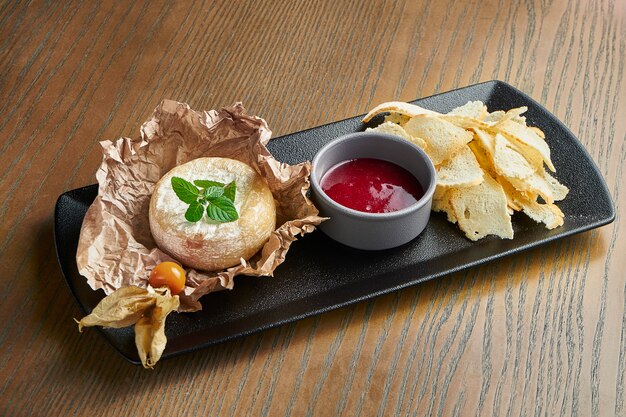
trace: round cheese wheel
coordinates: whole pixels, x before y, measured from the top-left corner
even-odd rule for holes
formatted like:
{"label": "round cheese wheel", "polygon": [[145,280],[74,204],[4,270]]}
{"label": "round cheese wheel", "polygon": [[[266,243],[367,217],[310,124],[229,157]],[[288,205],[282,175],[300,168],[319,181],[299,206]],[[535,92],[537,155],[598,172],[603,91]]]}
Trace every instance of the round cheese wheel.
{"label": "round cheese wheel", "polygon": [[[196,159],[174,168],[162,177],[156,185],[150,201],[149,218],[152,235],[159,248],[179,261],[185,266],[200,270],[211,271],[223,269],[240,263],[240,257],[247,260],[260,250],[275,228],[276,212],[273,196],[268,186],[261,176],[245,163],[232,159],[212,157]],[[233,222],[221,223],[211,219],[204,213],[202,218],[197,222],[189,222],[184,217],[189,205],[180,200],[173,190],[171,182],[172,177],[179,177],[192,183],[196,180],[211,180],[227,184],[234,180],[236,184],[235,205],[239,218]]]}

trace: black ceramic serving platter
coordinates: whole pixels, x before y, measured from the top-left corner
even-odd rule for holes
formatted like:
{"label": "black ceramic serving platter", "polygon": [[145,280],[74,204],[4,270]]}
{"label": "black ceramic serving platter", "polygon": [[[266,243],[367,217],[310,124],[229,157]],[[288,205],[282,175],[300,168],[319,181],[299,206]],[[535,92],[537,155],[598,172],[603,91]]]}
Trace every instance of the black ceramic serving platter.
{"label": "black ceramic serving platter", "polygon": [[[275,272],[275,277],[237,277],[234,290],[210,294],[202,298],[203,311],[169,315],[166,325],[167,345],[163,358],[167,358],[384,294],[494,260],[610,223],[615,219],[614,207],[606,185],[593,161],[575,136],[547,110],[523,93],[501,81],[491,81],[413,101],[421,106],[440,112],[446,112],[471,100],[482,100],[490,111],[528,106],[527,123],[542,129],[545,133],[557,171],[555,176],[572,190],[559,206],[565,214],[565,225],[550,231],[520,213],[513,216],[514,240],[489,237],[472,243],[440,213],[433,213],[425,231],[413,241],[403,246],[385,251],[367,252],[349,248],[333,241],[319,231],[304,236],[292,245],[286,260]],[[55,238],[58,257],[65,279],[83,311],[89,313],[104,295],[103,290],[93,291],[78,272],[75,258],[80,229],[85,212],[97,194],[97,184],[63,193],[57,201],[55,213]],[[368,125],[361,124],[362,116],[358,116],[274,139],[267,146],[278,160],[292,164],[312,159],[317,150],[330,140],[347,133],[364,130]],[[139,364],[132,327],[124,329],[100,329],[104,336],[123,357],[135,364]],[[382,115],[369,123],[380,124]]]}

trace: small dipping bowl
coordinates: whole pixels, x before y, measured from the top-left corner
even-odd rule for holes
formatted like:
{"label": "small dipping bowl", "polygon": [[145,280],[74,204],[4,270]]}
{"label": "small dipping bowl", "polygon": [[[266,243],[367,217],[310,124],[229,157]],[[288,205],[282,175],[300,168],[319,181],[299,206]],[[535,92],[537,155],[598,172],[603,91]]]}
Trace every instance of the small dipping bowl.
{"label": "small dipping bowl", "polygon": [[[366,250],[379,250],[388,249],[402,245],[414,239],[424,230],[430,217],[432,199],[436,184],[435,169],[429,158],[419,147],[400,137],[371,131],[365,131],[342,136],[328,143],[319,150],[313,159],[311,179],[313,200],[321,215],[329,218],[318,226],[329,237],[341,243],[354,248]],[[321,182],[327,171],[342,162],[353,160],[359,158],[370,158],[388,161],[405,169],[417,179],[422,187],[424,194],[416,203],[397,211],[382,213],[372,213],[355,210],[342,205],[333,200],[323,191]]]}

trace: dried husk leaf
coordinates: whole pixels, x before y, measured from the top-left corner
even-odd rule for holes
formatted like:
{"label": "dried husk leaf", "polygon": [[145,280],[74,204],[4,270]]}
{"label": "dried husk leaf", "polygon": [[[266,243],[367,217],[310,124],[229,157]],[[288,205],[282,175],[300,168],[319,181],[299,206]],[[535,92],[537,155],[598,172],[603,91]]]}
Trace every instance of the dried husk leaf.
{"label": "dried husk leaf", "polygon": [[85,327],[99,326],[117,328],[127,327],[133,325],[141,318],[145,311],[153,306],[155,302],[154,297],[150,295],[146,289],[135,286],[123,287],[104,298],[99,302],[89,315],[86,316],[78,322],[80,332]]}
{"label": "dried husk leaf", "polygon": [[167,339],[165,333],[165,324],[167,316],[178,308],[180,299],[176,296],[171,296],[169,290],[163,295],[155,294],[155,305],[146,310],[143,316],[137,322],[134,327],[135,333],[135,340],[139,356],[143,366],[146,368],[153,368],[161,357],[167,343]]}
{"label": "dried husk leaf", "polygon": [[101,300],[91,313],[78,322],[80,332],[85,327],[100,326],[118,328],[135,325],[135,342],[142,365],[147,368],[152,368],[159,360],[167,344],[167,339],[165,335],[165,322],[168,315],[179,307],[179,296],[172,296],[168,288],[153,289],[152,287],[144,288],[133,286],[120,288]]}

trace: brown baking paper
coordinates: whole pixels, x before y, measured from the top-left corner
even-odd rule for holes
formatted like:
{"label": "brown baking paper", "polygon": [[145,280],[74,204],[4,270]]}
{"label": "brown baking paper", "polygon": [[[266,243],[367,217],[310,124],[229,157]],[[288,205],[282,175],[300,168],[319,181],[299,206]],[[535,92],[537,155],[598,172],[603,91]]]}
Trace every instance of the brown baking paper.
{"label": "brown baking paper", "polygon": [[276,202],[278,227],[264,246],[251,260],[241,260],[240,264],[222,271],[208,272],[186,268],[187,278],[186,287],[180,295],[180,311],[196,311],[201,309],[199,298],[208,293],[224,289],[232,289],[236,275],[269,276],[284,261],[290,245],[300,235],[311,232],[324,219],[318,216],[318,211],[305,195],[309,187],[310,161],[291,166],[275,160],[265,146],[270,140],[271,132],[263,118],[246,115],[241,102],[221,109],[204,112],[194,111],[186,104],[165,99],[154,111],[152,118],[143,124],[138,138],[120,138],[116,142],[102,141],[103,161],[96,175],[99,185],[98,195],[88,210],[83,222],[77,252],[78,269],[93,289],[103,289],[107,295],[124,286],[147,287],[150,272],[159,262],[174,260],[157,247],[151,235],[149,225],[149,203],[154,186],[162,176],[174,167],[200,157],[212,156],[236,159],[248,164],[266,179]]}

